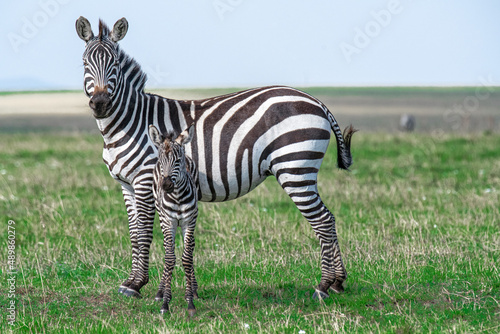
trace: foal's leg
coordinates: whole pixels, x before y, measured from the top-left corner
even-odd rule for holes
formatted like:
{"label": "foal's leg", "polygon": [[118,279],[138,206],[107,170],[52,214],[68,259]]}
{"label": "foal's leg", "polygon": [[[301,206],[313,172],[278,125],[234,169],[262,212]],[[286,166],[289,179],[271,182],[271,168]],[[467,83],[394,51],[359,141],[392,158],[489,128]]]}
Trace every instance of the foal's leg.
{"label": "foal's leg", "polygon": [[175,256],[175,235],[177,224],[171,222],[165,221],[161,219],[161,224],[164,236],[165,255],[164,264],[164,269],[156,299],[159,300],[163,299],[163,305],[162,303],[161,314],[169,312],[169,304],[172,298],[171,287],[171,283],[173,271],[175,264],[176,259]]}
{"label": "foal's leg", "polygon": [[188,224],[183,226],[184,242],[184,249],[182,257],[182,262],[184,267],[186,280],[186,287],[185,298],[188,303],[188,312],[190,316],[194,316],[196,312],[193,300],[196,295],[197,298],[197,283],[195,278],[193,260],[193,254],[195,246],[195,239],[194,235],[197,213],[191,220],[190,220]]}

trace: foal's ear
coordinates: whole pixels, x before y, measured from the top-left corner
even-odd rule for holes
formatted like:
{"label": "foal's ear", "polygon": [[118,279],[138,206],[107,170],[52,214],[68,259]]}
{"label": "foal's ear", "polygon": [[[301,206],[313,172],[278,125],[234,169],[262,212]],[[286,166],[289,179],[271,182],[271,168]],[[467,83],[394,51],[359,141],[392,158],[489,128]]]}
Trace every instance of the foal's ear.
{"label": "foal's ear", "polygon": [[154,125],[150,125],[149,128],[149,135],[154,144],[157,148],[159,148],[163,141],[163,138],[159,131]]}
{"label": "foal's ear", "polygon": [[115,23],[112,30],[110,34],[110,39],[115,43],[119,41],[124,38],[128,30],[128,21],[123,17]]}
{"label": "foal's ear", "polygon": [[175,140],[178,144],[183,145],[188,144],[191,140],[193,136],[194,132],[194,124],[187,129],[182,132]]}
{"label": "foal's ear", "polygon": [[90,23],[85,17],[81,16],[77,19],[77,20],[75,25],[77,33],[80,38],[86,42],[87,42],[93,38],[94,38],[94,35],[92,31]]}

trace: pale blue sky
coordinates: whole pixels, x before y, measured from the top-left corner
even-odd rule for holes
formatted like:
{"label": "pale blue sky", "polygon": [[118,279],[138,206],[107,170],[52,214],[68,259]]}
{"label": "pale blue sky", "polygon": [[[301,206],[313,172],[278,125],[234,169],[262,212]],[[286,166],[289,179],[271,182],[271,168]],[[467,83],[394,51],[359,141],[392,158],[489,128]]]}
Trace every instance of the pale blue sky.
{"label": "pale blue sky", "polygon": [[120,43],[123,49],[137,60],[148,74],[148,87],[244,87],[277,84],[296,86],[332,85],[337,86],[382,85],[481,85],[481,78],[490,78],[490,84],[498,85],[500,81],[500,1],[481,1],[450,0],[444,1],[416,0],[360,1],[278,0],[175,0],[161,1],[33,0],[21,1],[1,0],[0,43],[1,57],[0,90],[25,89],[81,89],[83,72],[81,61],[84,45],[75,32],[74,22],[81,15],[87,17],[96,31],[100,17],[111,26],[122,16],[129,21],[129,33]]}

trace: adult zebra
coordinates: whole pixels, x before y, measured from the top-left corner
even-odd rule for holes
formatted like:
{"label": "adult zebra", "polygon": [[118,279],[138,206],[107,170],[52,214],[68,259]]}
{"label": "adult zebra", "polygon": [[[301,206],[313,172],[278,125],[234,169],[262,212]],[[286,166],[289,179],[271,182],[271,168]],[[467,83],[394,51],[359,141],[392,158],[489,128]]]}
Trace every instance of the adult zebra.
{"label": "adult zebra", "polygon": [[95,37],[87,19],[80,17],[76,22],[77,34],[87,44],[83,55],[84,71],[84,89],[104,140],[103,159],[113,177],[121,184],[129,221],[129,229],[132,246],[132,268],[129,277],[119,288],[119,292],[129,296],[140,296],[139,290],[148,282],[149,252],[152,236],[155,207],[152,191],[153,169],[157,159],[157,149],[148,137],[148,125],[153,124],[163,133],[169,132],[177,135],[194,122],[195,126],[192,142],[186,146],[186,154],[192,158],[198,168],[200,188],[199,199],[203,201],[227,201],[244,195],[252,190],[268,176],[273,175],[311,225],[320,242],[322,276],[314,296],[328,297],[328,288],[338,292],[343,291],[342,283],[347,277],[337,238],[334,217],[322,202],[317,189],[317,175],[333,129],[337,141],[338,167],[346,170],[351,165],[350,140],[355,130],[350,126],[342,132],[334,117],[320,101],[305,93],[291,88],[277,86],[258,88],[202,100],[190,101],[173,100],[144,92],[146,76],[138,64],[121,50],[117,43],[124,37],[128,29],[128,23],[125,18],[118,20],[111,31],[103,22],[99,21],[99,33]]}

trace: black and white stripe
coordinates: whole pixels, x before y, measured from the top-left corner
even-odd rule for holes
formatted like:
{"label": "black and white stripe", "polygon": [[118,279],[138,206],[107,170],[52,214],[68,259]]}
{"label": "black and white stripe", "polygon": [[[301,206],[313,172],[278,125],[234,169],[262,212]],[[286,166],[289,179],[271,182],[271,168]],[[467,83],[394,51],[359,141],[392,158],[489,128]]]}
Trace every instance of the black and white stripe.
{"label": "black and white stripe", "polygon": [[[128,295],[137,295],[142,286],[148,282],[148,264],[154,214],[153,181],[153,169],[158,157],[157,150],[148,136],[148,125],[153,124],[162,133],[180,134],[189,124],[194,124],[193,140],[186,147],[186,155],[192,158],[199,170],[199,200],[211,202],[230,200],[244,195],[254,189],[269,175],[274,176],[312,226],[320,241],[322,276],[318,289],[322,296],[327,296],[329,287],[339,292],[347,276],[337,240],[334,217],[322,202],[317,190],[317,174],[329,142],[332,129],[336,139],[338,152],[338,166],[346,170],[351,164],[350,142],[354,129],[350,126],[342,133],[338,124],[326,106],[312,96],[293,88],[277,86],[258,88],[202,100],[189,101],[173,100],[144,92],[145,76],[137,63],[120,49],[116,41],[122,38],[128,26],[125,19],[118,20],[110,33],[101,21],[100,36],[94,37],[87,19],[81,18],[77,22],[77,33],[87,42],[84,58],[89,67],[114,67],[117,74],[116,87],[112,93],[101,93],[105,90],[93,81],[100,94],[91,94],[90,105],[93,110],[104,140],[103,158],[112,176],[121,183],[128,214],[132,249],[132,270],[128,279],[122,284],[120,291]],[[105,65],[91,61],[99,58],[102,48],[94,44],[112,49],[106,53],[115,55]],[[101,102],[92,104],[94,98]],[[113,43],[102,43],[103,39]],[[120,61],[111,63],[117,57]]]}
{"label": "black and white stripe", "polygon": [[171,288],[172,273],[175,265],[175,236],[177,228],[181,226],[184,243],[184,251],[182,257],[182,262],[185,270],[186,282],[186,289],[185,298],[188,303],[188,311],[191,316],[195,314],[193,299],[197,294],[197,283],[195,277],[193,263],[193,255],[195,244],[194,234],[198,212],[197,206],[198,196],[198,172],[195,165],[191,159],[185,155],[184,146],[191,140],[193,132],[193,126],[184,131],[176,138],[171,133],[163,136],[153,124],[149,129],[150,138],[158,150],[158,160],[153,171],[153,192],[162,230],[164,235],[164,242],[165,254],[164,269],[156,299],[163,300],[162,313],[168,312],[170,301],[172,297]]}

